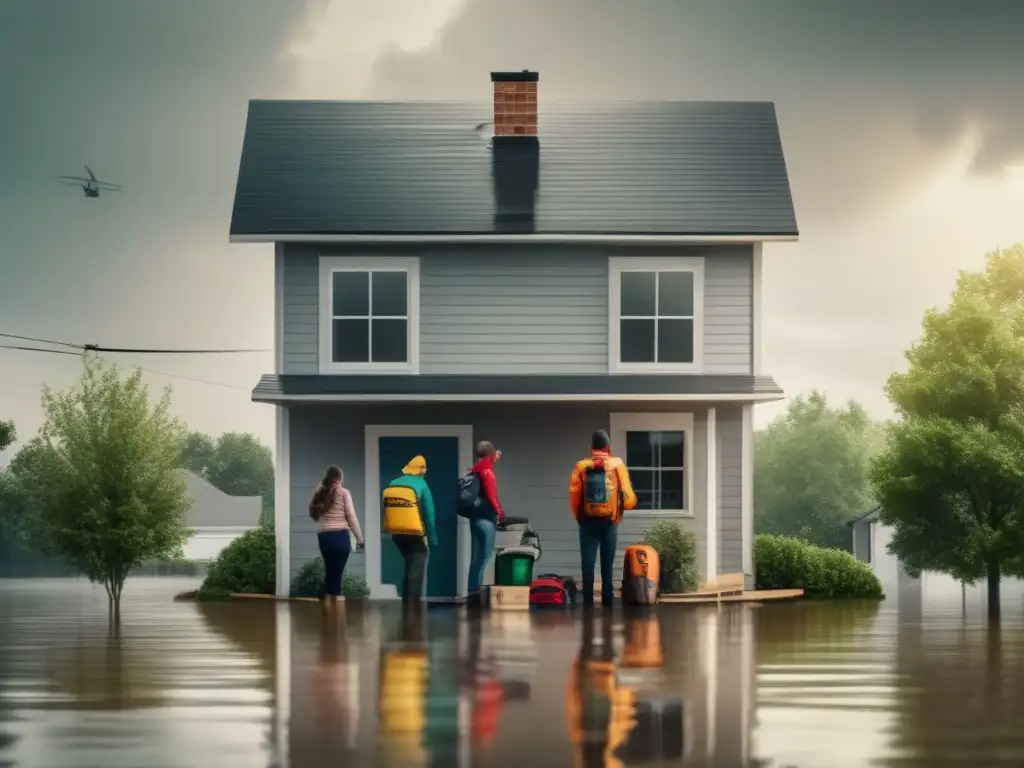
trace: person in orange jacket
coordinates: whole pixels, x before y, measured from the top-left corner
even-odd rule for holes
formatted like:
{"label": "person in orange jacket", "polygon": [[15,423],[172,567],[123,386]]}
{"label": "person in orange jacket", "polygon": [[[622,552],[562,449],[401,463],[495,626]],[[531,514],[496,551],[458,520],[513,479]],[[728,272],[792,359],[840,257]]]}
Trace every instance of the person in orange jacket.
{"label": "person in orange jacket", "polygon": [[602,603],[606,606],[613,605],[614,591],[612,575],[617,543],[617,529],[624,511],[634,509],[638,501],[626,467],[620,458],[611,455],[610,437],[603,428],[593,434],[591,442],[591,456],[578,462],[574,467],[569,486],[569,505],[578,524],[582,571],[582,602],[585,607],[593,605],[594,595],[595,562],[599,553],[602,582]]}

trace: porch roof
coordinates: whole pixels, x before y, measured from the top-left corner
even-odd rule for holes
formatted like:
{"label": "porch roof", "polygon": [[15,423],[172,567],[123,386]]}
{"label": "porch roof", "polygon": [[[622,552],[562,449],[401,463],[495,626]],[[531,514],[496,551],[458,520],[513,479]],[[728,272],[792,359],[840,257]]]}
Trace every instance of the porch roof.
{"label": "porch roof", "polygon": [[303,402],[403,402],[432,401],[436,402],[597,401],[720,401],[747,402],[781,400],[784,392],[771,377],[744,375],[434,375],[283,375],[263,375],[252,394],[252,401],[272,403]]}
{"label": "porch roof", "polygon": [[880,516],[881,508],[879,507],[871,510],[847,522],[847,525],[851,527],[861,522],[868,523],[877,521]]}

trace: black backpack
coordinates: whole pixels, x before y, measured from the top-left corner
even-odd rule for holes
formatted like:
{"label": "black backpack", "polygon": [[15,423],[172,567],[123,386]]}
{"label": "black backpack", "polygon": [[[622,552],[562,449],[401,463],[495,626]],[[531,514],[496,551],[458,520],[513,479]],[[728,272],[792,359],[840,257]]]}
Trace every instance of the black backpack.
{"label": "black backpack", "polygon": [[480,515],[483,505],[482,486],[479,474],[469,472],[459,478],[457,482],[457,514],[463,518],[474,519]]}

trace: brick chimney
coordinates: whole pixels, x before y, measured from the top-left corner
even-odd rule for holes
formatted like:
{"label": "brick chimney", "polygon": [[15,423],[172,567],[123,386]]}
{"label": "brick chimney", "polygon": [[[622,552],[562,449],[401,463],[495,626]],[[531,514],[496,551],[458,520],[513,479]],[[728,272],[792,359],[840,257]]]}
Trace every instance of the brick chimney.
{"label": "brick chimney", "polygon": [[526,70],[519,72],[491,72],[491,79],[494,86],[494,136],[536,136],[538,123],[537,116],[538,107],[537,92],[539,73]]}

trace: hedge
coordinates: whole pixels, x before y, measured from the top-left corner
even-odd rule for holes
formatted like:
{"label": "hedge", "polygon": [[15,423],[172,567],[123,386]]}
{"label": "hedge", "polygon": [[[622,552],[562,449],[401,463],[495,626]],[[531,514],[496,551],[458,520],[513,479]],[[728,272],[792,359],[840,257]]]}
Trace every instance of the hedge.
{"label": "hedge", "polygon": [[884,598],[880,582],[869,565],[857,560],[847,551],[817,547],[795,538],[766,534],[755,537],[754,551],[756,588],[760,590],[779,589],[804,589],[807,596],[866,598]]}
{"label": "hedge", "polygon": [[[292,586],[292,595],[299,597],[318,597],[323,587],[324,579],[324,563],[320,556],[302,565]],[[369,588],[364,579],[346,573],[342,580],[342,596],[347,600],[360,600],[369,598]]]}
{"label": "hedge", "polygon": [[274,594],[276,587],[276,564],[275,535],[273,530],[263,526],[245,533],[230,543],[207,568],[207,575],[197,595],[201,599],[226,599],[231,593]]}

